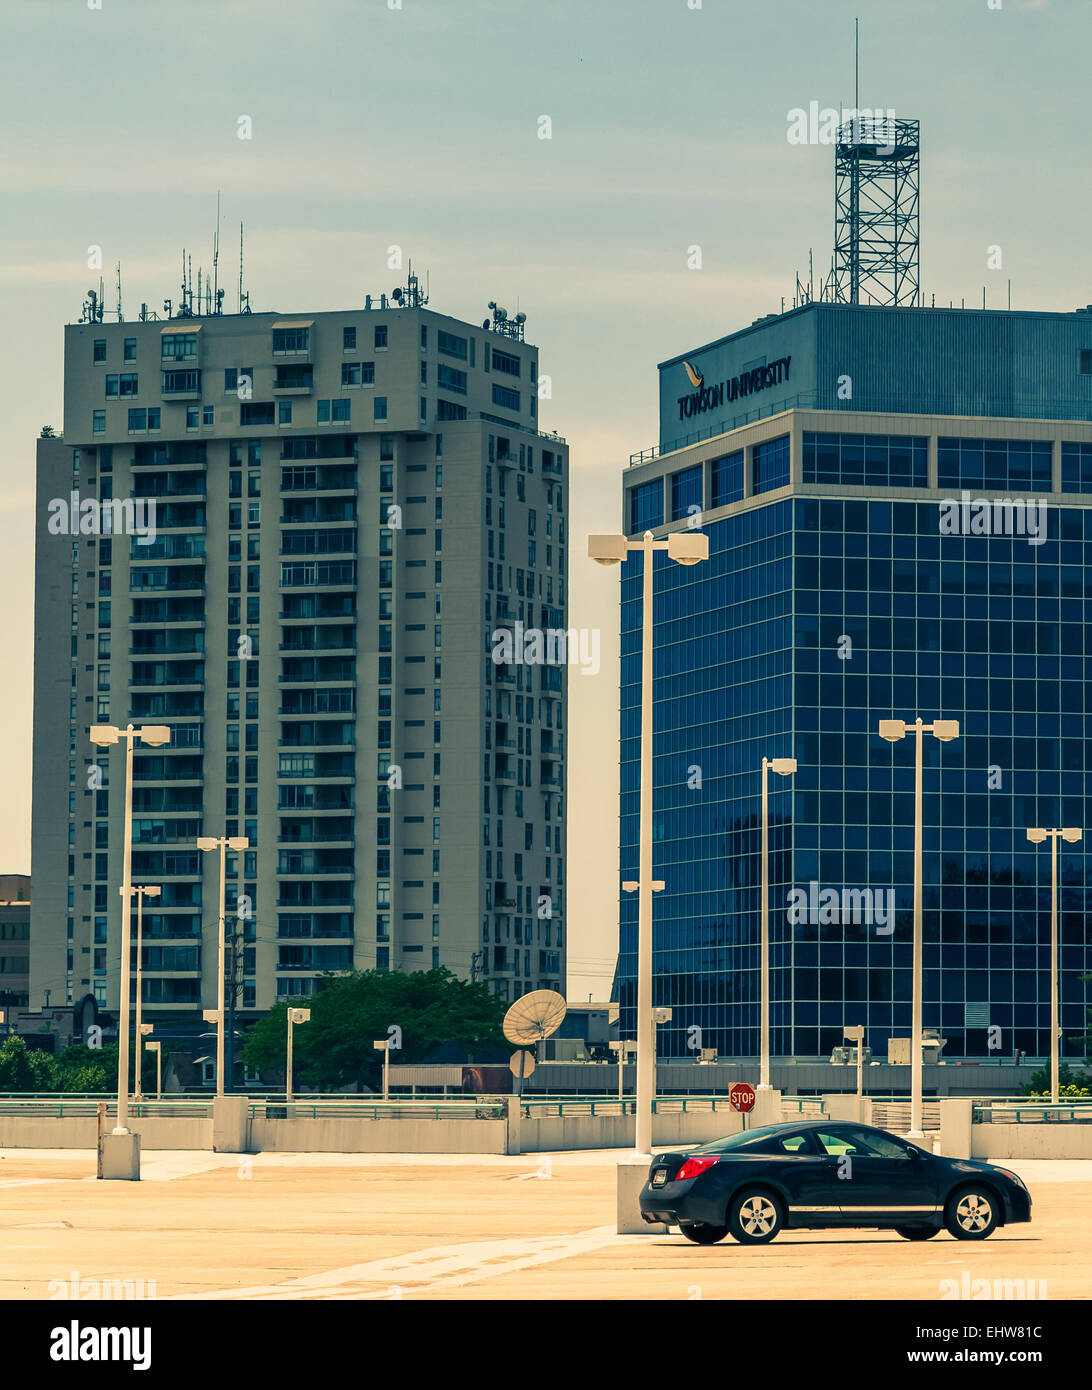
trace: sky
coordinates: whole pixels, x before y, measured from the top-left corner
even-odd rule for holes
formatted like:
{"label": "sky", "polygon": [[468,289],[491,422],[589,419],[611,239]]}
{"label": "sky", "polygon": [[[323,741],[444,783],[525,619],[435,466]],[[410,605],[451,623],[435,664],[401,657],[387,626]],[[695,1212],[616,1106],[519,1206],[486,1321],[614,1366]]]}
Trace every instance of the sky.
{"label": "sky", "polygon": [[[397,245],[431,281],[431,308],[480,323],[489,299],[523,311],[554,396],[540,405],[540,426],[568,438],[571,464],[570,624],[602,630],[601,673],[570,676],[568,916],[569,998],[606,997],[617,944],[618,573],[583,560],[586,533],[619,529],[622,474],[630,454],[656,442],[657,362],[745,326],[792,296],[796,272],[830,263],[834,163],[830,146],[789,143],[791,111],[853,103],[855,14],[861,17],[860,104],[921,119],[922,287],[937,299],[1004,306],[1010,277],[1014,308],[1069,310],[1092,301],[1086,93],[1092,22],[1089,0],[659,0],[5,0],[0,15],[0,363],[3,378],[0,590],[5,596],[5,679],[0,706],[0,873],[30,871],[33,506],[34,442],[44,424],[62,428],[62,325],[77,320],[89,286],[88,247],[101,246],[108,307],[114,308],[114,263],[121,260],[125,317],[177,295],[181,248],[209,263],[218,189],[222,197],[225,310],[235,310],[238,222],[246,222],[246,283],[255,311],[341,310],[394,286],[387,249]],[[992,246],[1001,247],[1001,267],[986,268]],[[240,117],[249,117],[253,138],[239,139]]]}

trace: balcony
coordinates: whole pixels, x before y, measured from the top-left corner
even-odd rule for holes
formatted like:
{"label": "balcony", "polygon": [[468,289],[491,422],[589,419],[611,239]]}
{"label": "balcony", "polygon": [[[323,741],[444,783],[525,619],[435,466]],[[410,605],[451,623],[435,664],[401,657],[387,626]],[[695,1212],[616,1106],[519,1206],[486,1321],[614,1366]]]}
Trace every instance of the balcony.
{"label": "balcony", "polygon": [[291,364],[293,365],[279,364],[275,368],[276,373],[273,388],[274,395],[290,397],[311,394],[313,387],[313,367],[309,365]]}

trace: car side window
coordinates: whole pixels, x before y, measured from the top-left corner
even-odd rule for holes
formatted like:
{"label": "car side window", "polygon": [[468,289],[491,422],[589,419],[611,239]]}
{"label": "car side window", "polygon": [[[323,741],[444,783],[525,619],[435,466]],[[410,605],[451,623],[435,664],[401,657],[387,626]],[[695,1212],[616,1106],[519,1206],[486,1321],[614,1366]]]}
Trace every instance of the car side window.
{"label": "car side window", "polygon": [[809,1152],[808,1137],[803,1133],[796,1133],[778,1137],[773,1143],[773,1152],[790,1154],[805,1153]]}
{"label": "car side window", "polygon": [[823,1151],[829,1156],[840,1157],[856,1154],[870,1155],[870,1150],[859,1146],[853,1139],[848,1131],[832,1131],[828,1132],[816,1131],[816,1137]]}
{"label": "car side window", "polygon": [[907,1156],[907,1149],[894,1140],[882,1135],[847,1127],[829,1132],[818,1132],[817,1137],[827,1155],[839,1157],[850,1155],[868,1157],[901,1158]]}

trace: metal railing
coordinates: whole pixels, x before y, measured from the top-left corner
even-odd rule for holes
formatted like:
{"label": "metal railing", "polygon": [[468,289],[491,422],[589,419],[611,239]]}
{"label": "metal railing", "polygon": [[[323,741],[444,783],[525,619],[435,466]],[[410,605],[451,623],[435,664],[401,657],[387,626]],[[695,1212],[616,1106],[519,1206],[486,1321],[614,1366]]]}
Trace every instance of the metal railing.
{"label": "metal railing", "polygon": [[[110,1096],[87,1097],[75,1096],[28,1096],[0,1098],[0,1118],[23,1116],[38,1118],[95,1118],[99,1104],[106,1104],[108,1116],[115,1114],[117,1098],[115,1093]],[[138,1118],[212,1118],[212,1102],[210,1098],[181,1096],[163,1100],[129,1100],[129,1115]]]}
{"label": "metal railing", "polygon": [[506,1101],[482,1099],[427,1101],[413,1099],[380,1101],[372,1099],[341,1098],[333,1101],[308,1099],[304,1101],[267,1099],[249,1102],[248,1111],[250,1119],[362,1119],[375,1120],[398,1119],[505,1119],[507,1112]]}
{"label": "metal railing", "polygon": [[994,1104],[972,1105],[972,1123],[1010,1123],[1025,1124],[1029,1123],[1086,1122],[1092,1123],[1092,1101],[1055,1104],[1043,1101],[1016,1103],[1010,1101]]}

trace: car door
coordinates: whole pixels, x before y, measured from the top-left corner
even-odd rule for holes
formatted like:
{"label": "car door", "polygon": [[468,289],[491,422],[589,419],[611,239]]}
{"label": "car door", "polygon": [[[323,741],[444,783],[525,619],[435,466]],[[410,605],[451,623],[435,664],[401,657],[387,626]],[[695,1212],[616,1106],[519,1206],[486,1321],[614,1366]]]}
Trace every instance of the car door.
{"label": "car door", "polygon": [[837,1161],[818,1146],[808,1130],[775,1135],[762,1150],[774,1160],[773,1174],[788,1193],[790,1210],[787,1224],[795,1226],[813,1226],[837,1222],[840,1216],[840,1190]]}
{"label": "car door", "polygon": [[910,1225],[935,1214],[937,1207],[937,1188],[935,1170],[930,1158],[889,1135],[848,1125],[835,1125],[816,1129],[815,1137],[819,1147],[836,1163],[838,1170],[839,1203],[844,1224],[872,1224],[873,1218]]}

